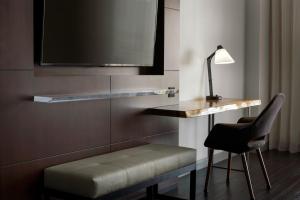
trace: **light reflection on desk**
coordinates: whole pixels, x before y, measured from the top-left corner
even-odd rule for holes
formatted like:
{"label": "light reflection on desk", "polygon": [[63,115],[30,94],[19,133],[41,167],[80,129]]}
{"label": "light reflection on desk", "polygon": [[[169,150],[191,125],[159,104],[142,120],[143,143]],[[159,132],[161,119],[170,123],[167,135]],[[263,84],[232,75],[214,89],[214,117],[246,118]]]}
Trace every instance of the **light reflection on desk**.
{"label": "light reflection on desk", "polygon": [[234,99],[225,99],[217,101],[208,101],[204,99],[198,99],[200,100],[183,101],[178,104],[174,105],[163,106],[154,108],[147,109],[147,114],[173,117],[186,118],[190,118],[197,117],[214,114],[227,111],[240,109],[244,108],[248,108],[261,105],[261,100],[256,100]]}

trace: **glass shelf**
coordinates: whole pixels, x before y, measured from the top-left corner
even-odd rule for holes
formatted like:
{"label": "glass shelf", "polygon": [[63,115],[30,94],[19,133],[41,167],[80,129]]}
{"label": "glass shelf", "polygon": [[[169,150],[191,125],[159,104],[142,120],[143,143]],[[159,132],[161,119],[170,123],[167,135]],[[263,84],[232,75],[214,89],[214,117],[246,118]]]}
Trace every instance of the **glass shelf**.
{"label": "glass shelf", "polygon": [[132,97],[145,96],[164,95],[168,95],[168,97],[175,97],[175,96],[179,91],[172,87],[168,88],[170,89],[152,89],[140,91],[136,91],[132,90],[128,91],[122,91],[110,93],[93,93],[73,94],[51,95],[42,95],[34,96],[34,102],[43,103],[56,103],[73,102],[82,101],[99,100],[110,99],[121,98]]}

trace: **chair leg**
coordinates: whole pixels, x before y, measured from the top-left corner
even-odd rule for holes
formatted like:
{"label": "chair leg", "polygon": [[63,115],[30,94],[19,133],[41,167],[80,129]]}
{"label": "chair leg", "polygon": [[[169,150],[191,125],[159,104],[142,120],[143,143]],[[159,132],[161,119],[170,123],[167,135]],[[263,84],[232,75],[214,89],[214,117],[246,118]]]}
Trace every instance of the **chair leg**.
{"label": "chair leg", "polygon": [[190,200],[195,200],[196,198],[196,170],[194,170],[190,172]]}
{"label": "chair leg", "polygon": [[271,190],[269,189],[271,189],[271,185],[268,175],[265,164],[264,163],[264,162],[261,151],[262,150],[258,149],[256,150],[260,163],[264,176],[267,186],[267,189]]}
{"label": "chair leg", "polygon": [[205,182],[205,186],[204,191],[205,195],[207,195],[207,191],[209,180],[210,175],[213,163],[213,159],[214,149],[209,149],[209,153],[208,164],[206,178]]}
{"label": "chair leg", "polygon": [[255,198],[252,185],[250,175],[248,166],[247,162],[246,153],[243,153],[241,154],[243,165],[244,170],[247,182],[249,191],[251,198],[251,200],[254,200]]}
{"label": "chair leg", "polygon": [[227,173],[226,184],[229,185],[230,180],[231,166],[231,161],[232,155],[230,151],[228,154],[228,158]]}

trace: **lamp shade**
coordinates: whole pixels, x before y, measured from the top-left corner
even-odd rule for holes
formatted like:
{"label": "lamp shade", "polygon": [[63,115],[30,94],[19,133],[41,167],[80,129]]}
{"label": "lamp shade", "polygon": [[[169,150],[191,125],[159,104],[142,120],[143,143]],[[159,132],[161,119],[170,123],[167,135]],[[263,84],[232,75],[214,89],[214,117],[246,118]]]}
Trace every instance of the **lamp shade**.
{"label": "lamp shade", "polygon": [[217,50],[215,54],[215,64],[228,64],[235,63],[235,61],[231,56],[226,49],[222,48],[221,48]]}

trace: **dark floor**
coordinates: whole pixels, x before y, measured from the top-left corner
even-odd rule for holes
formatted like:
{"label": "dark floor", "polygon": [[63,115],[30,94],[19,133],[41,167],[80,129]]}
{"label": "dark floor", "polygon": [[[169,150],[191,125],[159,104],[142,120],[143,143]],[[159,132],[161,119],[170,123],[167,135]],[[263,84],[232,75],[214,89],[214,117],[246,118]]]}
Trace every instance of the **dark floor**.
{"label": "dark floor", "polygon": [[[271,191],[267,191],[264,178],[257,158],[255,153],[250,155],[250,173],[251,173],[254,190],[256,196],[256,200],[300,200],[300,154],[291,154],[274,151],[271,151],[263,154],[268,171],[272,187]],[[198,171],[197,176],[197,200],[239,200],[250,199],[244,173],[238,172],[232,172],[230,186],[226,186],[226,171],[220,169],[214,168],[212,173],[211,180],[209,187],[209,193],[207,197],[204,197],[203,191],[206,169]],[[168,192],[169,195],[173,195],[178,197],[187,198],[189,193],[189,176],[180,179],[178,189]],[[233,168],[241,168],[241,160],[239,156],[236,156],[233,160]],[[222,166],[226,167],[226,160],[216,165]]]}

